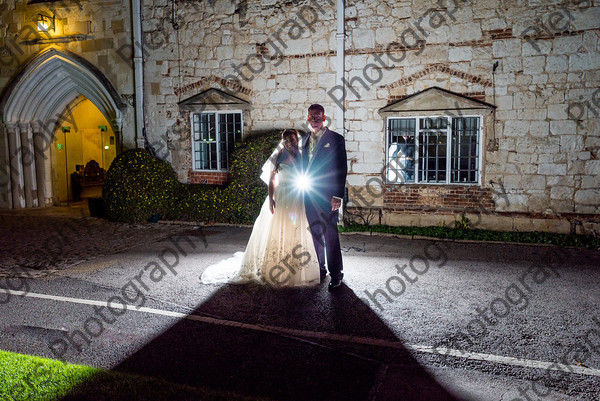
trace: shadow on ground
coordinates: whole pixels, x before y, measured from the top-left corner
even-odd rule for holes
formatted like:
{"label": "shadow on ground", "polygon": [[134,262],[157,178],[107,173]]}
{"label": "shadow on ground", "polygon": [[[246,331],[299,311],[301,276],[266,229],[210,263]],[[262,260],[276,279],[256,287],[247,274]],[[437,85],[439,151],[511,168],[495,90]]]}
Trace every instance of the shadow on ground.
{"label": "shadow on ground", "polygon": [[[350,288],[343,286],[336,293],[329,293],[324,283],[318,287],[297,289],[276,289],[255,285],[227,285],[218,287],[210,299],[196,308],[194,315],[280,328],[280,332],[274,332],[184,319],[162,333],[119,365],[115,370],[159,378],[176,383],[233,392],[248,396],[279,400],[333,401],[370,400],[455,400],[402,346],[400,341],[378,316],[359,300]],[[333,333],[384,340],[397,343],[397,348],[328,338],[319,333]],[[87,387],[83,396],[78,390],[76,398],[68,396],[64,399],[101,399],[102,390]],[[122,399],[133,400],[137,396],[123,391]],[[295,330],[308,330],[313,334],[300,335]]]}

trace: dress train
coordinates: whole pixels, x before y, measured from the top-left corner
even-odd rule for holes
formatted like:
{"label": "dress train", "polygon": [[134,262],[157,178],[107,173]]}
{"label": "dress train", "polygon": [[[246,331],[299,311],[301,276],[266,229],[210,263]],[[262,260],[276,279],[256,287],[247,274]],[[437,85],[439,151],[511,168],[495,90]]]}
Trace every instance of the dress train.
{"label": "dress train", "polygon": [[238,252],[232,257],[210,266],[202,273],[201,282],[208,284],[227,282],[237,284],[256,282],[277,287],[316,285],[320,282],[319,266],[305,211],[302,193],[294,186],[296,167],[281,163],[278,175],[279,182],[275,190],[276,211],[271,215],[268,196],[263,204],[259,215],[254,224],[251,235],[244,253]]}

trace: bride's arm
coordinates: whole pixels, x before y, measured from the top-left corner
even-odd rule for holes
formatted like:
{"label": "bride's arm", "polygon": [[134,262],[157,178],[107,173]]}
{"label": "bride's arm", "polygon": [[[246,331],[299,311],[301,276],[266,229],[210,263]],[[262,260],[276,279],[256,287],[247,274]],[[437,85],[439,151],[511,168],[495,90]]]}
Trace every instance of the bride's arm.
{"label": "bride's arm", "polygon": [[272,214],[274,213],[274,210],[276,206],[274,197],[275,179],[277,171],[276,169],[272,169],[270,177],[268,187],[269,208]]}

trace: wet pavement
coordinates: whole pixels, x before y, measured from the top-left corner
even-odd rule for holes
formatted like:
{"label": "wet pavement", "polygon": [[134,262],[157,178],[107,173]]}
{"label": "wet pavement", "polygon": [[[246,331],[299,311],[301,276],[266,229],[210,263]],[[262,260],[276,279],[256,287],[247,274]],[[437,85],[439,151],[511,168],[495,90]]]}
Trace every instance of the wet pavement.
{"label": "wet pavement", "polygon": [[127,224],[112,222],[102,218],[90,217],[86,202],[79,202],[67,207],[55,207],[28,209],[0,209],[0,277],[24,275],[30,277],[42,277],[94,258],[120,252],[144,244],[152,243],[189,229],[191,224]]}
{"label": "wet pavement", "polygon": [[[202,285],[198,278],[205,268],[245,249],[251,229],[217,225],[198,228],[193,224],[121,224],[87,216],[84,206],[67,207],[18,211],[0,211],[1,265],[5,275],[26,277],[22,280],[0,280],[0,287],[16,290],[0,297],[0,349],[161,378],[194,387],[204,387],[274,400],[331,401],[443,400],[504,401],[530,398],[557,401],[591,400],[600,390],[600,337],[589,336],[596,348],[577,356],[572,347],[587,347],[583,336],[595,329],[600,301],[600,252],[542,246],[397,238],[392,236],[342,235],[345,280],[338,292],[327,292],[328,279],[317,287],[275,289],[257,285]],[[545,364],[558,361],[566,365],[560,378],[541,382],[536,378],[546,376]],[[486,326],[477,311],[483,309],[498,317]],[[102,388],[81,399],[97,400]],[[452,342],[451,348],[439,344],[464,333]],[[123,394],[123,400],[136,400],[136,394]],[[534,397],[540,389],[548,392],[541,398]],[[554,259],[552,266],[544,268],[547,259]],[[62,350],[50,345],[64,343]],[[124,311],[112,308],[123,303]]]}

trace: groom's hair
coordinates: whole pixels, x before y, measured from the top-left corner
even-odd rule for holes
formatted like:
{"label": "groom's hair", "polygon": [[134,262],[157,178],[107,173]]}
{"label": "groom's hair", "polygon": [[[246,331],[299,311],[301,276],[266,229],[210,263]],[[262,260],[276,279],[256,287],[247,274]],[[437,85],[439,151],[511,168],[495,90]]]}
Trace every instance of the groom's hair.
{"label": "groom's hair", "polygon": [[315,111],[322,113],[320,114],[325,114],[325,111],[323,106],[319,104],[313,104],[308,108],[308,112]]}

